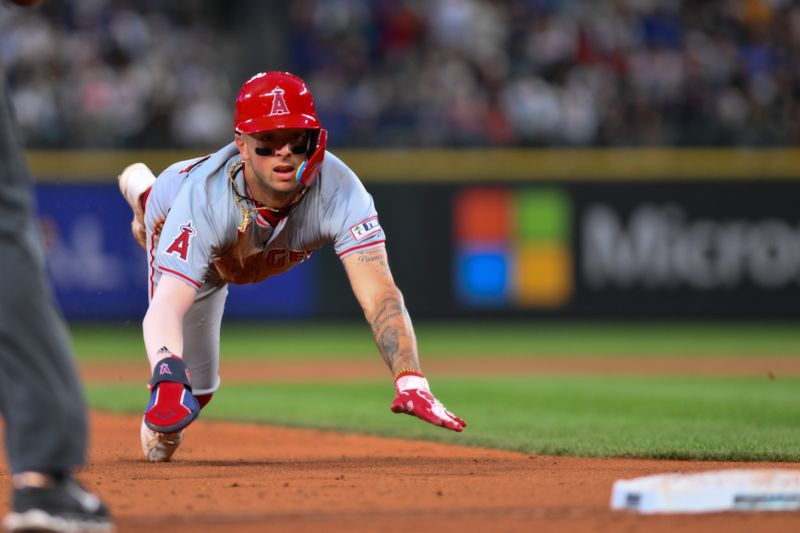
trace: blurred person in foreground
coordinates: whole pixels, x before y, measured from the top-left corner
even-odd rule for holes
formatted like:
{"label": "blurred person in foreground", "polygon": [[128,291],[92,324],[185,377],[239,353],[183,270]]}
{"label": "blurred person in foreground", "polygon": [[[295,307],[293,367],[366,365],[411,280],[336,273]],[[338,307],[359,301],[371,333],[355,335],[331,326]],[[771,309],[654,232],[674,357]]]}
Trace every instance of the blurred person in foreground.
{"label": "blurred person in foreground", "polygon": [[[17,135],[4,74],[0,83],[0,273],[0,410],[5,420],[5,444],[12,485],[12,512],[5,517],[3,524],[8,531],[46,531],[57,532],[110,531],[112,527],[106,508],[96,496],[84,490],[72,475],[73,470],[84,464],[87,444],[86,406],[65,327],[56,309],[45,274],[43,249],[35,220],[30,180]],[[11,0],[16,4],[33,5],[38,0]]]}
{"label": "blurred person in foreground", "polygon": [[[466,423],[451,413],[433,396],[421,370],[413,328],[402,296],[390,272],[384,237],[373,201],[355,174],[340,159],[325,150],[327,133],[318,120],[311,93],[302,79],[285,71],[256,74],[242,86],[234,108],[234,141],[210,155],[173,164],[157,177],[142,163],[133,163],[119,175],[120,189],[134,211],[133,234],[147,252],[150,305],[143,321],[145,346],[152,370],[150,399],[144,414],[140,434],[144,457],[153,462],[168,461],[183,439],[184,431],[219,388],[219,339],[228,283],[240,284],[255,283],[284,272],[304,261],[316,250],[330,241],[343,264],[353,291],[371,327],[377,347],[393,375],[396,395],[390,410],[410,414],[452,431],[462,431]],[[264,301],[264,305],[281,307],[280,301]]]}

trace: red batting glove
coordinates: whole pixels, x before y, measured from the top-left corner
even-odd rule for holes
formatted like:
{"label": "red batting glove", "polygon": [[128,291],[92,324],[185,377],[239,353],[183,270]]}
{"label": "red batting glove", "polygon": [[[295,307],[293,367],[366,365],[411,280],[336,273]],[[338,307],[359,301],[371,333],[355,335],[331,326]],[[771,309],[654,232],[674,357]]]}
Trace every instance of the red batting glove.
{"label": "red batting glove", "polygon": [[395,378],[395,387],[397,394],[392,403],[391,410],[395,413],[404,413],[415,416],[434,425],[440,426],[460,433],[466,426],[466,422],[449,412],[441,402],[432,395],[426,378],[421,373],[404,373]]}

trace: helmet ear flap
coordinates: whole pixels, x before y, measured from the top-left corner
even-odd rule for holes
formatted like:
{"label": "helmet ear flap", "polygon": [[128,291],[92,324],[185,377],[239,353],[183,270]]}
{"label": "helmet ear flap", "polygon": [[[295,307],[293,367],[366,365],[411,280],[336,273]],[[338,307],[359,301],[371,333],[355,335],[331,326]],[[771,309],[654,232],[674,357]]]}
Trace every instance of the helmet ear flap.
{"label": "helmet ear flap", "polygon": [[320,133],[321,130],[309,130],[307,149],[307,159],[310,159],[316,151],[319,145]]}
{"label": "helmet ear flap", "polygon": [[326,149],[327,133],[325,129],[321,128],[312,132],[309,139],[309,144],[312,148],[309,150],[307,160],[297,169],[297,180],[307,188],[316,180],[320,173]]}

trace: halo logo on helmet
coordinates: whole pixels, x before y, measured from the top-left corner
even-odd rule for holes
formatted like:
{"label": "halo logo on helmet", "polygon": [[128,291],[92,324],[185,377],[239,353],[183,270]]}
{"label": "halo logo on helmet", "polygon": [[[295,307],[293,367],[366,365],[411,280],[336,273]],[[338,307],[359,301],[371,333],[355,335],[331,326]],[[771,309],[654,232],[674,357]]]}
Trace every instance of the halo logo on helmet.
{"label": "halo logo on helmet", "polygon": [[253,134],[272,130],[287,129],[301,129],[310,130],[308,147],[306,159],[307,163],[298,173],[298,180],[306,186],[310,185],[320,173],[326,145],[326,132],[322,127],[316,113],[313,98],[304,81],[296,75],[286,72],[271,71],[257,74],[244,83],[236,100],[234,112],[234,128],[238,134]]}
{"label": "halo logo on helmet", "polygon": [[283,94],[286,92],[277,85],[271,92],[273,96],[273,101],[271,110],[268,116],[282,115],[289,114],[290,112],[284,99]]}

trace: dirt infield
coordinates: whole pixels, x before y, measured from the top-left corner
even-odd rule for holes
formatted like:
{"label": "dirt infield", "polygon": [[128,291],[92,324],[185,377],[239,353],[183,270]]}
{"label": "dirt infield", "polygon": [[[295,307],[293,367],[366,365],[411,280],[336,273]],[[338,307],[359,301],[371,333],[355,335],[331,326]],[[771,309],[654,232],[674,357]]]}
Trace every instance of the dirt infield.
{"label": "dirt infield", "polygon": [[[602,459],[538,456],[413,441],[200,420],[191,427],[174,463],[150,464],[142,460],[138,440],[139,417],[94,413],[91,420],[91,461],[80,477],[109,502],[121,533],[154,530],[176,532],[339,531],[428,531],[553,532],[557,531],[700,532],[800,531],[800,513],[725,513],[704,515],[642,516],[608,509],[614,480],[667,472],[689,472],[743,467],[737,463]],[[94,365],[81,369],[86,380],[138,380],[147,369],[116,367],[117,374],[108,374],[110,367]],[[764,375],[768,372],[798,373],[785,361],[765,365],[750,363],[732,373]],[[800,468],[800,464],[746,463],[747,468]],[[238,365],[226,365],[226,380],[243,379],[232,370]],[[276,377],[278,365],[264,364],[264,373]],[[264,378],[249,365],[247,379]],[[291,373],[287,365],[280,374],[285,380]],[[0,471],[0,483],[8,483],[4,469]],[[0,506],[9,503],[3,493]],[[649,372],[660,372],[658,364]],[[560,365],[557,372],[569,370]]]}
{"label": "dirt infield", "polygon": [[[339,434],[331,432],[200,421],[193,425],[175,463],[147,464],[140,457],[137,417],[93,413],[91,462],[80,477],[111,504],[120,533],[140,532],[155,528],[169,532],[344,531],[483,531],[500,532],[611,531],[642,532],[685,531],[689,532],[800,531],[800,513],[728,513],[694,516],[641,516],[608,510],[613,480],[663,472],[712,470],[737,466],[730,463],[590,459],[538,456],[400,440]],[[748,467],[800,468],[794,464],[747,463]]]}

